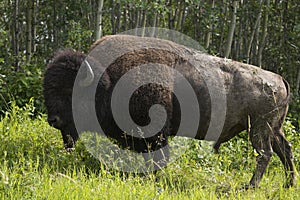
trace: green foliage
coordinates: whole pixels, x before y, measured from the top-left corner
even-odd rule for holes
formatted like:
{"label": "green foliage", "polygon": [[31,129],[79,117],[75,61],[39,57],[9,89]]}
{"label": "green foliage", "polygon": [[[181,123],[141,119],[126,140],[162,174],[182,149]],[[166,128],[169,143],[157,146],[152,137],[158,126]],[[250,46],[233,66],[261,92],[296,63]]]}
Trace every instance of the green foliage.
{"label": "green foliage", "polygon": [[288,119],[293,122],[292,123],[295,127],[298,132],[300,132],[300,95],[297,95],[293,96],[291,101],[289,110]]}
{"label": "green foliage", "polygon": [[[294,118],[289,115],[286,119],[284,125],[284,131],[288,140],[292,143],[293,147],[293,151],[295,155],[300,155],[300,139],[299,141],[300,133],[299,126],[300,122],[299,118]],[[295,163],[300,163],[300,158],[299,156],[295,156],[294,161],[295,159]],[[297,123],[296,122],[295,124],[296,120],[298,120]],[[294,126],[297,125],[298,125],[298,127]]]}
{"label": "green foliage", "polygon": [[[78,145],[78,151],[75,157],[71,154],[64,152],[62,140],[59,132],[48,125],[44,115],[37,115],[36,117],[32,118],[35,113],[35,108],[32,100],[25,106],[21,108],[17,106],[15,102],[12,102],[12,105],[9,111],[5,112],[3,118],[0,123],[0,138],[1,142],[0,161],[2,163],[4,162],[8,168],[16,168],[22,170],[26,170],[30,162],[34,163],[39,162],[37,168],[41,169],[47,166],[52,166],[51,170],[60,170],[60,172],[65,173],[66,171],[75,169],[76,165],[80,166],[84,166],[87,168],[95,168],[96,160],[91,158],[88,154],[82,152],[83,148]],[[83,162],[84,159],[86,163]]]}
{"label": "green foliage", "polygon": [[82,24],[80,22],[76,22],[73,20],[71,20],[68,25],[69,29],[68,36],[65,46],[71,48],[75,49],[79,51],[89,49],[89,48],[91,44],[89,44],[89,40],[93,34],[92,31],[88,30],[82,28]]}
{"label": "green foliage", "polygon": [[[74,152],[66,152],[63,148],[62,139],[59,132],[48,125],[43,114],[32,119],[35,108],[32,101],[23,107],[18,107],[14,102],[0,121],[0,199],[165,199],[272,199],[299,199],[300,180],[294,188],[288,189],[282,188],[285,178],[283,168],[278,158],[274,156],[261,184],[261,188],[246,191],[242,189],[243,185],[248,183],[255,165],[255,157],[251,146],[247,139],[246,133],[242,133],[241,138],[237,137],[223,145],[220,150],[220,154],[214,154],[209,143],[193,140],[189,141],[189,147],[185,152],[181,152],[181,157],[156,174],[141,175],[133,173],[127,174],[108,169],[87,152],[83,143],[79,141]],[[300,143],[297,139],[299,132],[296,131],[289,118],[285,125],[285,132],[288,138],[292,142],[297,169],[299,169]],[[173,141],[176,149],[181,149],[180,143],[185,144],[185,140],[179,138]]]}
{"label": "green foliage", "polygon": [[0,108],[1,112],[4,112],[8,107],[11,101],[15,101],[17,105],[21,106],[21,107],[25,106],[29,99],[34,98],[34,103],[36,108],[38,108],[37,111],[40,112],[44,111],[42,87],[42,83],[43,71],[39,66],[33,65],[22,66],[22,71],[17,71],[13,70],[13,67],[0,67]]}

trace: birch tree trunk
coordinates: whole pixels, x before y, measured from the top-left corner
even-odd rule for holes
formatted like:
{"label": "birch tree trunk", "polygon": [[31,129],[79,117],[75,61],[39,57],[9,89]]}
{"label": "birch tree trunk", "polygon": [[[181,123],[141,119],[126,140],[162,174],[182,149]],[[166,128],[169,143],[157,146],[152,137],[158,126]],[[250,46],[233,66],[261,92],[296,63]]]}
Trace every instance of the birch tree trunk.
{"label": "birch tree trunk", "polygon": [[231,51],[231,47],[233,39],[235,29],[236,25],[236,19],[237,11],[238,1],[234,0],[233,3],[233,9],[231,23],[229,30],[228,36],[227,38],[227,42],[226,46],[225,53],[224,57],[227,58],[229,57]]}
{"label": "birch tree trunk", "polygon": [[102,14],[103,4],[103,0],[98,0],[97,18],[96,19],[96,29],[95,40],[97,40],[102,37]]}

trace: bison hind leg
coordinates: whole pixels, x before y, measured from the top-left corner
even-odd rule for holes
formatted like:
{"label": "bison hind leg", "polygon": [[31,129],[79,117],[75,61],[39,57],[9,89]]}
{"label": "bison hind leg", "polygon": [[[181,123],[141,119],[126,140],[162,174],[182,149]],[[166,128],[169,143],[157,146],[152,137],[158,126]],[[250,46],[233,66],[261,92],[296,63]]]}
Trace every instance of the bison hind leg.
{"label": "bison hind leg", "polygon": [[290,187],[294,185],[295,184],[296,174],[295,166],[293,161],[293,157],[291,145],[286,139],[283,134],[282,129],[280,129],[274,132],[275,136],[273,141],[272,143],[272,147],[274,151],[279,157],[284,166],[286,175],[288,180],[285,185],[285,187]]}
{"label": "bison hind leg", "polygon": [[271,136],[269,127],[267,122],[265,121],[257,121],[257,123],[253,124],[253,125],[250,132],[250,139],[253,147],[259,155],[256,158],[256,168],[252,177],[250,181],[250,187],[258,187],[263,175],[265,172],[271,158],[273,152],[271,144]]}

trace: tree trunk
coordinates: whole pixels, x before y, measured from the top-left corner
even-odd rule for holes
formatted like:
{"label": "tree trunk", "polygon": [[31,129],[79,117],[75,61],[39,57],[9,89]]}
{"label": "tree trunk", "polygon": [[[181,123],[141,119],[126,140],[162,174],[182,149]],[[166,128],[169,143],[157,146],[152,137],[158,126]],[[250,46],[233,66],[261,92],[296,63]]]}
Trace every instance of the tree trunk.
{"label": "tree trunk", "polygon": [[263,21],[263,25],[262,36],[259,48],[258,57],[258,61],[257,63],[260,68],[262,65],[262,55],[263,51],[266,41],[267,34],[268,20],[269,10],[270,0],[267,0],[266,9],[264,15]]}
{"label": "tree trunk", "polygon": [[13,45],[14,61],[14,66],[16,71],[18,71],[20,70],[19,61],[19,20],[18,22],[19,14],[19,0],[15,0],[14,5],[14,10],[13,33]]}
{"label": "tree trunk", "polygon": [[183,2],[179,2],[179,8],[180,6],[178,15],[177,20],[177,21],[175,29],[178,31],[180,31],[182,26],[182,20],[184,16],[185,9],[184,0]]}
{"label": "tree trunk", "polygon": [[[205,37],[205,49],[208,49],[210,44],[212,32],[212,24],[215,22],[210,21],[209,24],[210,22],[209,27],[209,29]],[[215,1],[213,0],[212,3],[212,10],[214,9],[215,5]]]}
{"label": "tree trunk", "polygon": [[254,38],[255,34],[259,28],[259,26],[261,18],[262,2],[262,0],[260,0],[260,5],[259,12],[257,18],[255,22],[255,24],[253,28],[253,32],[252,33],[249,41],[248,44],[246,56],[247,62],[249,65],[250,59],[251,48],[254,40]]}
{"label": "tree trunk", "polygon": [[181,20],[181,25],[179,31],[182,32],[183,32],[183,29],[187,14],[186,10],[188,6],[185,2],[184,0],[183,3],[183,10]]}
{"label": "tree trunk", "polygon": [[114,10],[117,12],[116,17],[116,33],[120,32],[121,26],[121,4],[120,0],[118,0],[116,6],[116,8],[119,10]]}
{"label": "tree trunk", "polygon": [[232,43],[235,29],[236,25],[236,19],[237,11],[238,1],[234,0],[233,3],[233,9],[231,23],[228,34],[226,47],[225,52],[225,58],[228,58],[230,54],[231,48]]}
{"label": "tree trunk", "polygon": [[112,32],[112,34],[116,34],[116,30],[115,19],[115,2],[116,1],[112,0],[112,4],[111,17]]}
{"label": "tree trunk", "polygon": [[172,4],[172,0],[169,0],[168,6],[169,8],[168,23],[169,29],[172,30],[174,29],[174,22],[173,11]]}
{"label": "tree trunk", "polygon": [[136,21],[135,28],[135,35],[138,35],[138,31],[140,20],[140,13],[142,13],[138,10],[137,10],[136,15],[136,19],[135,23]]}
{"label": "tree trunk", "polygon": [[155,37],[156,28],[157,24],[156,25],[157,21],[157,16],[158,18],[157,12],[155,12],[152,26],[151,30],[150,37]]}
{"label": "tree trunk", "polygon": [[296,83],[295,95],[296,94],[300,96],[300,66],[298,69],[298,73]]}
{"label": "tree trunk", "polygon": [[[257,65],[258,63],[258,56],[259,42],[259,38],[261,22],[262,14],[262,8],[260,8],[260,16],[258,22],[258,24],[255,30],[253,31],[255,31],[255,35],[254,39],[255,39],[252,46],[253,51],[252,52],[251,57],[250,55],[251,59],[250,60],[251,64]],[[260,1],[263,2],[263,1],[264,0]]]}
{"label": "tree trunk", "polygon": [[130,21],[129,25],[130,29],[134,29],[135,27],[135,25],[134,20],[135,22],[134,9],[131,7],[133,6],[128,3],[128,9],[129,13],[128,11],[129,19],[129,23]]}
{"label": "tree trunk", "polygon": [[33,14],[32,23],[32,52],[35,53],[36,51],[36,36],[37,32],[36,25],[37,21],[36,16],[38,12],[37,13],[36,7],[38,7],[37,0],[35,0],[33,1],[32,10],[32,16]]}
{"label": "tree trunk", "polygon": [[127,31],[127,17],[128,11],[126,7],[126,5],[124,5],[123,16],[123,30],[121,31]]}
{"label": "tree trunk", "polygon": [[142,31],[141,36],[144,37],[145,33],[146,22],[147,18],[146,12],[144,9],[143,14],[142,27]]}
{"label": "tree trunk", "polygon": [[102,14],[103,4],[103,0],[98,0],[97,18],[96,19],[96,29],[95,40],[97,40],[102,37]]}
{"label": "tree trunk", "polygon": [[[172,0],[169,0],[168,5],[167,5],[169,10],[168,21],[168,26],[170,30],[174,30],[175,26],[175,19],[177,10],[176,9],[174,13],[173,8],[173,4]],[[169,31],[169,36],[170,40],[174,40],[174,33],[173,31]]]}
{"label": "tree trunk", "polygon": [[227,19],[226,20],[227,14],[227,9],[228,11],[227,7],[226,0],[222,0],[222,5],[223,15],[224,17],[219,21],[220,23],[220,34],[221,34],[220,38],[219,49],[219,54],[221,55],[225,55],[223,54],[224,52],[224,43],[225,33],[224,29]]}
{"label": "tree trunk", "polygon": [[193,12],[193,16],[192,18],[194,26],[193,29],[194,39],[198,41],[198,25],[199,27],[198,19],[199,21],[198,13],[202,11],[201,10],[199,7],[200,7],[200,3],[194,8]]}
{"label": "tree trunk", "polygon": [[59,29],[57,25],[56,27],[57,20],[59,20],[57,9],[57,0],[54,0],[53,3],[53,16],[52,27],[53,41],[56,47],[57,46],[58,48],[59,43],[58,38],[59,36],[58,37],[59,30],[57,29]]}
{"label": "tree trunk", "polygon": [[32,25],[33,7],[34,3],[33,0],[29,0],[27,1],[26,12],[26,62],[29,63],[31,59],[32,49]]}

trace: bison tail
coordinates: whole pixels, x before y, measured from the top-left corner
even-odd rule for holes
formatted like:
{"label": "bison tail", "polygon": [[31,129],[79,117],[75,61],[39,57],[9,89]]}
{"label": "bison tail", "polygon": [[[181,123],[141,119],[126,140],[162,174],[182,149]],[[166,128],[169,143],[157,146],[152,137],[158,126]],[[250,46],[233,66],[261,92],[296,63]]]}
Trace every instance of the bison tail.
{"label": "bison tail", "polygon": [[289,103],[290,95],[290,87],[288,82],[283,78],[282,79],[285,85],[287,91],[287,95],[285,99],[282,103],[282,105],[285,105]]}

